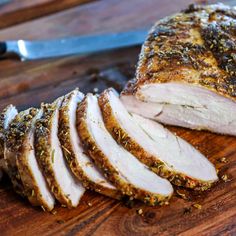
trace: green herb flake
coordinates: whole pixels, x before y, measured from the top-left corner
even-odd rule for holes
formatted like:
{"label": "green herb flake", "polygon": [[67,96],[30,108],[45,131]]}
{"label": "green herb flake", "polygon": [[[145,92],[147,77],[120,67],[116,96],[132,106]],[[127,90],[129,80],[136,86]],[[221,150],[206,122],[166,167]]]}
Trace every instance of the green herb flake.
{"label": "green herb flake", "polygon": [[52,163],[54,163],[55,151],[55,149],[53,149],[51,156]]}

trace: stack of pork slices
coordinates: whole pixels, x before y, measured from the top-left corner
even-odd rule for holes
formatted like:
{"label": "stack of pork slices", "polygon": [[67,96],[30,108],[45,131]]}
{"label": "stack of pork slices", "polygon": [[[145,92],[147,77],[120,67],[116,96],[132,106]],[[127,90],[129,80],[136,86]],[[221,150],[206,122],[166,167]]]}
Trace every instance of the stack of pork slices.
{"label": "stack of pork slices", "polygon": [[7,173],[17,193],[27,198],[32,205],[41,206],[44,210],[51,211],[57,202],[66,207],[72,208],[77,206],[86,189],[92,190],[112,198],[119,199],[125,196],[134,199],[138,199],[151,206],[167,204],[173,193],[172,185],[201,190],[205,190],[218,180],[215,168],[201,153],[188,143],[165,128],[160,124],[127,111],[116,92],[112,89],[108,89],[99,95],[87,94],[86,96],[76,89],[50,104],[42,104],[40,109],[32,108],[18,113],[15,107],[11,105],[4,109],[0,117],[0,168]]}

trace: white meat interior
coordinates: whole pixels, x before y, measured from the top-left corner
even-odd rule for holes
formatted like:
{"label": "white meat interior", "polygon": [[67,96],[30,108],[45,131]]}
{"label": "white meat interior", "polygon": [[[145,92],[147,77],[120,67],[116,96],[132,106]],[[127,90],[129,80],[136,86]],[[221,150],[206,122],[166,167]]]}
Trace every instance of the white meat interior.
{"label": "white meat interior", "polygon": [[161,160],[171,169],[184,174],[195,179],[203,181],[208,181],[212,182],[218,179],[215,168],[203,155],[187,142],[171,133],[161,125],[147,119],[139,117],[134,119],[128,112],[125,107],[121,102],[119,98],[110,90],[109,95],[110,104],[113,110],[113,113],[121,126],[133,139],[149,153]]}
{"label": "white meat interior", "polygon": [[[49,209],[51,209],[54,207],[55,201],[55,200],[48,187],[45,179],[40,168],[35,155],[34,142],[34,129],[35,131],[34,122],[30,133],[29,134],[28,139],[28,143],[29,147],[27,150],[28,153],[25,153],[27,164],[28,162],[28,167],[31,168],[31,172],[33,175],[34,180],[31,181],[35,181],[39,189],[40,195],[41,193],[41,198],[44,199],[47,204]],[[42,110],[41,109],[37,115],[36,115],[35,119],[36,119],[40,118],[42,114]]]}
{"label": "white meat interior", "polygon": [[117,144],[108,131],[106,130],[96,96],[88,95],[87,102],[88,102],[87,115],[87,123],[89,130],[93,137],[99,147],[103,152],[113,166],[120,173],[120,178],[127,182],[127,183],[131,183],[138,188],[140,188],[153,193],[167,196],[172,194],[173,189],[170,183],[166,180],[158,176],[152,172],[143,164],[137,160],[134,156]]}
{"label": "white meat interior", "polygon": [[130,102],[130,99],[123,98],[124,104],[127,100],[127,109],[135,112],[149,118],[154,119],[163,123],[173,125],[181,126],[194,129],[205,129],[224,134],[236,135],[236,103],[232,100],[201,87],[182,83],[175,83],[158,83],[142,85],[139,89],[136,95],[136,98],[145,102],[138,103],[134,100]]}
{"label": "white meat interior", "polygon": [[82,144],[78,135],[76,125],[76,111],[78,103],[82,100],[84,96],[82,93],[78,92],[77,96],[75,93],[73,100],[72,98],[69,105],[68,117],[69,116],[70,117],[69,121],[70,131],[70,137],[71,137],[70,141],[76,157],[77,161],[90,180],[107,188],[115,189],[115,187],[110,183],[106,180],[101,172],[94,164],[90,158],[85,154],[83,149]]}
{"label": "white meat interior", "polygon": [[52,165],[55,175],[56,180],[64,194],[71,200],[73,206],[77,206],[81,198],[85,191],[84,187],[82,185],[73,175],[63,156],[63,154],[59,140],[58,135],[57,137],[58,131],[58,125],[59,111],[60,110],[56,109],[53,114],[52,120],[51,135],[51,147],[53,158]]}

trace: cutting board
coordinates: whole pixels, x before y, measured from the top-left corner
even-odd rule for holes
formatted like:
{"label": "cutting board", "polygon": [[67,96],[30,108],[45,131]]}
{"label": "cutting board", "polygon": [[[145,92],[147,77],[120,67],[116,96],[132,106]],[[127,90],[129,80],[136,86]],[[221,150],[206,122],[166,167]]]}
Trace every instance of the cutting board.
{"label": "cutting board", "polygon": [[[220,181],[208,191],[202,192],[187,191],[180,188],[175,193],[168,206],[156,207],[149,207],[140,202],[129,203],[117,201],[90,191],[86,192],[77,208],[70,210],[57,206],[53,215],[35,207],[31,207],[28,202],[15,194],[6,176],[0,184],[0,235],[97,235],[101,236],[128,235],[236,235],[236,138],[232,137],[174,127],[167,127],[172,131],[192,144],[211,160],[219,171]],[[192,1],[184,0],[128,0],[81,1],[71,0],[60,1],[50,0],[22,1],[15,0],[6,5],[0,6],[0,40],[24,38],[31,39],[47,38],[72,35],[118,31],[140,28],[149,28],[156,20],[180,10],[187,6]],[[81,91],[86,92],[100,91],[111,86],[120,91],[128,80],[133,78],[140,47],[133,47],[89,56],[54,59],[30,62],[21,62],[14,59],[0,59],[0,109],[11,103],[15,104],[20,110],[33,106],[38,107],[42,101],[51,102],[57,97],[66,93],[76,87],[80,87]],[[184,193],[187,199],[183,199],[178,193]],[[228,177],[227,181],[221,179],[224,174]],[[235,4],[235,0],[227,2]]]}

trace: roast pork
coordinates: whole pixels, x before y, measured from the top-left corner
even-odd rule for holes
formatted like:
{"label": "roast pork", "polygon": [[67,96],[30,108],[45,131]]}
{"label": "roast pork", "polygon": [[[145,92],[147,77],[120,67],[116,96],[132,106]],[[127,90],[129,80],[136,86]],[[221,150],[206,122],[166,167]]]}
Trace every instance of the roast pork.
{"label": "roast pork", "polygon": [[9,125],[13,119],[14,119],[17,114],[18,113],[16,109],[13,105],[9,105],[4,109],[0,115],[0,181],[3,173],[4,172],[2,171],[7,172],[7,168],[4,159],[4,153],[6,142],[6,130],[7,130]]}
{"label": "roast pork", "polygon": [[21,134],[18,141],[20,147],[17,154],[16,161],[18,169],[19,174],[24,187],[24,191],[31,204],[35,206],[40,206],[44,209],[50,211],[54,208],[55,201],[54,197],[50,191],[47,184],[42,172],[40,168],[35,155],[34,142],[34,138],[35,124],[36,120],[41,118],[42,114],[42,109],[38,110],[39,109],[31,109],[30,115],[26,115],[24,118],[23,125],[21,130]]}
{"label": "roast pork", "polygon": [[80,181],[77,180],[71,171],[63,155],[63,153],[58,136],[59,116],[59,109],[64,98],[58,98],[54,103],[50,104],[42,104],[43,114],[40,120],[39,118],[36,123],[35,138],[35,150],[37,159],[45,177],[52,193],[53,193],[56,199],[63,205],[69,207],[76,207],[79,203],[79,202],[85,191],[85,190]]}
{"label": "roast pork", "polygon": [[78,89],[76,89],[70,93],[66,96],[60,109],[59,130],[59,138],[61,142],[61,146],[67,161],[72,171],[79,180],[83,183],[84,187],[93,190],[97,191],[99,193],[118,199],[122,196],[115,186],[110,183],[103,175],[101,171],[95,166],[92,159],[87,155],[85,150],[82,145],[76,129],[76,110],[79,103],[80,103],[84,96]]}
{"label": "roast pork", "polygon": [[222,4],[203,6],[192,5],[185,11],[157,22],[152,28],[142,48],[137,68],[135,80],[131,81],[123,92],[121,98],[128,110],[154,120],[167,124],[185,127],[199,130],[204,129],[223,134],[236,135],[236,41],[236,8],[231,8]]}
{"label": "roast pork", "polygon": [[120,100],[118,96],[113,89],[107,89],[99,96],[99,104],[101,108],[105,125],[106,127],[116,140],[119,143],[155,172],[161,176],[169,179],[172,183],[192,188],[196,188],[204,190],[210,187],[212,183],[218,180],[215,168],[201,153],[188,143],[179,137],[173,134],[161,125],[148,119],[147,119],[129,114],[125,107]]}
{"label": "roast pork", "polygon": [[30,108],[17,114],[10,124],[7,130],[5,130],[5,140],[4,155],[4,159],[7,171],[13,185],[14,190],[19,194],[22,196],[27,196],[27,193],[25,191],[17,165],[17,158],[23,147],[22,147],[21,143],[23,134],[24,134],[25,128],[25,122],[32,119],[34,117],[36,109],[34,108]]}
{"label": "roast pork", "polygon": [[79,134],[84,146],[97,165],[103,170],[105,176],[124,194],[141,200],[151,205],[161,204],[166,203],[173,193],[173,189],[170,183],[166,180],[158,176],[148,169],[148,167],[143,164],[130,153],[117,143],[110,134],[105,127],[100,109],[98,103],[97,96],[90,94],[89,93],[80,105],[77,112],[77,126]]}

